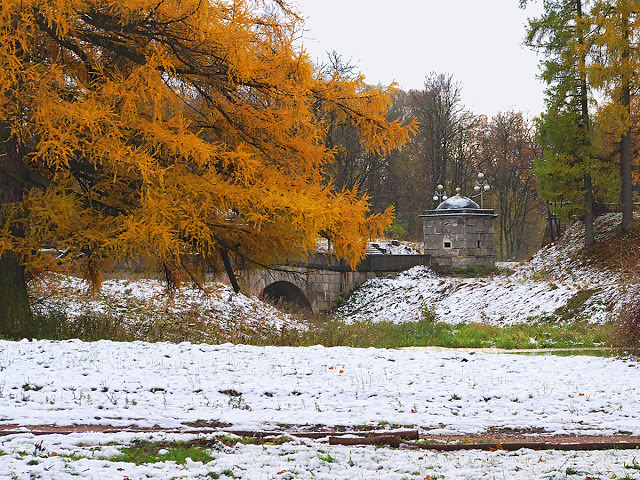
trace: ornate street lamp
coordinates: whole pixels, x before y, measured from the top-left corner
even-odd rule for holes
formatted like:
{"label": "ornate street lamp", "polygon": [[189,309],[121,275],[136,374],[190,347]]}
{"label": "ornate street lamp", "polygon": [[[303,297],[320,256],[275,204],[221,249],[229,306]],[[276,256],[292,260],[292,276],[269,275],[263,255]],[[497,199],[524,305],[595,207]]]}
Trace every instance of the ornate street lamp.
{"label": "ornate street lamp", "polygon": [[433,200],[440,203],[448,198],[445,191],[443,185],[439,184],[438,184],[436,188],[436,190],[433,197]]}
{"label": "ornate street lamp", "polygon": [[474,190],[476,193],[480,192],[481,202],[481,209],[483,209],[483,193],[489,190],[490,188],[488,182],[485,178],[484,174],[480,172],[479,174],[478,172],[478,180],[476,181],[476,185],[474,186]]}

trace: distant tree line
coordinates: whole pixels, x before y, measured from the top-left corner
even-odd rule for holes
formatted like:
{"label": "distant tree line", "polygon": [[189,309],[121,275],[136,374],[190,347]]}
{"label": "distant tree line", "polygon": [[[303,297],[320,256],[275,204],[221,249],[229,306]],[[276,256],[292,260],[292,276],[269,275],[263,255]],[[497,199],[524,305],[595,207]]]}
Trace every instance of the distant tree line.
{"label": "distant tree line", "polygon": [[[450,75],[431,73],[426,77],[423,89],[397,92],[387,116],[388,120],[405,123],[415,118],[418,126],[410,142],[383,156],[365,152],[359,145],[358,133],[349,125],[334,126],[330,137],[330,146],[336,150],[336,160],[326,171],[336,189],[350,189],[356,186],[371,198],[375,210],[380,211],[394,204],[396,217],[387,234],[400,238],[419,240],[422,234],[422,224],[419,216],[426,209],[433,209],[439,204],[432,199],[436,188],[441,183],[449,196],[455,195],[456,188],[461,188],[461,194],[481,202],[474,191],[478,173],[482,172],[491,188],[484,196],[484,207],[494,209],[500,216],[496,224],[496,251],[500,259],[523,259],[539,248],[544,226],[544,204],[538,196],[533,172],[534,160],[541,155],[532,121],[524,118],[522,113],[514,111],[502,112],[490,119],[483,115],[477,115],[468,110],[462,102],[462,86]],[[342,63],[338,55],[331,54],[332,62]],[[353,67],[341,69],[345,72],[353,72]]]}
{"label": "distant tree line", "polygon": [[[594,244],[593,218],[608,211],[622,211],[621,229],[628,232],[633,226],[633,206],[638,194],[638,135],[640,131],[638,91],[640,83],[640,0],[543,0],[544,14],[530,20],[524,36],[525,44],[542,54],[540,78],[545,82],[545,109],[536,119],[527,119],[518,111],[501,112],[491,118],[468,111],[461,100],[461,85],[450,75],[430,73],[421,90],[398,91],[387,115],[388,120],[417,120],[418,127],[409,142],[382,156],[372,153],[364,154],[354,129],[337,129],[332,136],[332,147],[337,149],[336,162],[327,172],[337,188],[351,188],[356,185],[370,196],[377,212],[395,204],[396,218],[387,233],[397,237],[418,239],[421,234],[420,212],[436,206],[432,198],[437,185],[442,184],[451,196],[459,186],[463,195],[472,196],[477,173],[484,173],[491,187],[484,204],[500,215],[496,227],[497,254],[500,259],[524,259],[540,246],[542,229],[546,226],[549,241],[559,234],[558,223],[578,218],[584,220],[586,228],[585,245]],[[526,7],[529,0],[520,0],[521,7]]]}

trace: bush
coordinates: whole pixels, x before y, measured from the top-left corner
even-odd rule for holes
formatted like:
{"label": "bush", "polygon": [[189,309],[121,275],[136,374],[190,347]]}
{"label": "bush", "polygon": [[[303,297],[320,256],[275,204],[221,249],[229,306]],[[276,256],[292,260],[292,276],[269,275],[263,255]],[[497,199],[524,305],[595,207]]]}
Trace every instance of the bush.
{"label": "bush", "polygon": [[640,355],[640,288],[637,287],[632,291],[631,300],[626,303],[621,310],[618,323],[617,330],[618,343],[620,348],[635,355]]}
{"label": "bush", "polygon": [[409,225],[408,221],[395,217],[392,223],[388,228],[385,233],[388,237],[389,236],[394,239],[403,240],[408,239],[409,235]]}

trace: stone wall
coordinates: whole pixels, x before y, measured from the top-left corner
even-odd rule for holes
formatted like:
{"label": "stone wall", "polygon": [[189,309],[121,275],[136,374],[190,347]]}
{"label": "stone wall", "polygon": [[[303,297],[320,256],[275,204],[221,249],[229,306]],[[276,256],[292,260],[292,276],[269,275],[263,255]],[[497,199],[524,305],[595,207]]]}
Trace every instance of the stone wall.
{"label": "stone wall", "polygon": [[426,211],[423,216],[424,254],[431,256],[431,265],[448,270],[463,270],[474,267],[493,267],[495,263],[494,238],[494,217],[493,210],[459,209],[461,210]]}

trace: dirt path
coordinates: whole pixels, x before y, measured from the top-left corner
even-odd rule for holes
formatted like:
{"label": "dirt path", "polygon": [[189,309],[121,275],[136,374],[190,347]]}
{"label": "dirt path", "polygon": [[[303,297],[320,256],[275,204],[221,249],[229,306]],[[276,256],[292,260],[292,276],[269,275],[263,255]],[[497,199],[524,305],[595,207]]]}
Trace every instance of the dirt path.
{"label": "dirt path", "polygon": [[640,436],[622,435],[550,435],[535,431],[497,431],[467,435],[421,434],[416,430],[361,431],[325,428],[317,428],[311,429],[293,426],[284,430],[254,431],[233,429],[232,427],[216,425],[178,428],[142,427],[131,425],[127,426],[93,425],[88,424],[63,426],[53,425],[28,425],[6,424],[0,426],[0,436],[29,433],[35,435],[67,434],[91,432],[96,433],[117,433],[121,432],[148,433],[157,432],[191,434],[234,434],[240,436],[257,438],[266,441],[283,435],[301,438],[324,440],[328,439],[331,445],[383,445],[392,447],[443,450],[447,451],[476,449],[491,450],[517,450],[523,448],[540,449],[577,450],[640,449]]}

